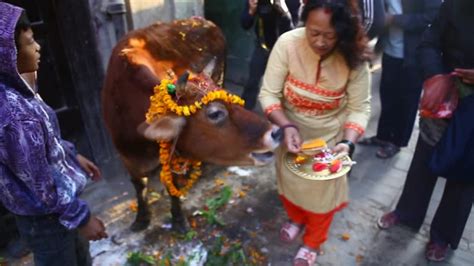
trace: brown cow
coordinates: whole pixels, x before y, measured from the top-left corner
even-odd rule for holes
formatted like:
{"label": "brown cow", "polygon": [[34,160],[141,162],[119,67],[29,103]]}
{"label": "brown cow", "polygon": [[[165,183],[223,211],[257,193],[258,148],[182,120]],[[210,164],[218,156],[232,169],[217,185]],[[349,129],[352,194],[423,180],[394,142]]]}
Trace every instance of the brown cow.
{"label": "brown cow", "polygon": [[[183,79],[177,87],[181,93],[178,104],[187,104],[201,98],[204,91],[211,89],[222,82],[225,54],[225,43],[223,35],[217,27],[209,21],[193,18],[194,19],[176,21],[172,23],[159,23],[131,32],[121,40],[113,50],[109,64],[104,88],[102,92],[102,99],[104,119],[117,149],[130,174],[137,194],[138,212],[131,230],[140,230],[146,228],[149,223],[150,216],[147,204],[142,177],[153,176],[159,168],[157,141],[173,139],[176,143],[176,152],[188,158],[223,165],[256,165],[270,162],[273,157],[273,152],[281,137],[281,131],[269,124],[266,120],[236,104],[230,104],[220,101],[211,102],[189,118],[171,114],[158,118],[150,124],[145,123],[145,115],[150,105],[150,97],[153,93],[153,88],[163,79],[176,74],[180,76],[188,70],[198,74],[199,79],[207,81],[200,84],[186,82],[187,78]],[[181,213],[179,198],[171,197],[172,206],[171,210],[173,229],[184,230],[184,219]]]}

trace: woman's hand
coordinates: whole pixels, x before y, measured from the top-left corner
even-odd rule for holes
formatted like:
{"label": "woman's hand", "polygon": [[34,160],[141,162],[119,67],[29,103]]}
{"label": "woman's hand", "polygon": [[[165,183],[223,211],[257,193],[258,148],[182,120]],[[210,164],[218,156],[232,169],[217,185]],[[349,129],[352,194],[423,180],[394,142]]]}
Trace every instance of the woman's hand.
{"label": "woman's hand", "polygon": [[333,153],[345,153],[350,154],[350,146],[348,144],[344,143],[340,143],[338,144],[337,144],[331,149]]}
{"label": "woman's hand", "polygon": [[254,16],[257,10],[257,6],[258,0],[248,0],[249,6],[249,15]]}
{"label": "woman's hand", "polygon": [[467,84],[474,85],[474,69],[464,69],[456,68],[454,71],[454,75],[458,76],[463,82]]}
{"label": "woman's hand", "polygon": [[432,112],[436,112],[440,105],[446,98],[451,90],[447,89],[454,86],[453,80],[451,76],[446,74],[438,74],[424,81],[423,86],[423,92],[420,103],[421,109],[428,110]]}
{"label": "woman's hand", "polygon": [[97,181],[100,180],[101,176],[101,173],[98,167],[91,161],[85,157],[79,154],[76,157],[79,163],[85,172],[90,176],[93,181]]}
{"label": "woman's hand", "polygon": [[300,152],[301,148],[302,140],[298,130],[297,129],[292,127],[289,127],[284,129],[284,142],[289,152],[293,153],[297,153]]}

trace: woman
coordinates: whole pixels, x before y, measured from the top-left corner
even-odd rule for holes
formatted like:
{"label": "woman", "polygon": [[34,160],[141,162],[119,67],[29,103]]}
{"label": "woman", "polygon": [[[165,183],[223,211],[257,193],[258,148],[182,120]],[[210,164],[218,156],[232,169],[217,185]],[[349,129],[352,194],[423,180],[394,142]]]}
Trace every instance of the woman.
{"label": "woman", "polygon": [[295,265],[313,265],[316,259],[316,251],[325,241],[334,213],[347,205],[348,197],[348,189],[346,176],[327,181],[309,181],[290,172],[283,163],[283,157],[286,152],[298,153],[303,140],[319,137],[325,139],[335,152],[351,152],[358,137],[363,133],[368,121],[370,112],[370,77],[367,63],[363,61],[363,52],[366,47],[366,39],[354,3],[342,0],[335,1],[321,0],[307,1],[301,16],[305,27],[288,32],[281,36],[272,50],[264,77],[259,99],[268,118],[284,130],[284,143],[277,160],[278,190],[290,221],[283,226],[280,233],[281,238],[286,241],[293,241],[301,229],[305,228],[303,239],[304,244],[299,250],[294,261]]}

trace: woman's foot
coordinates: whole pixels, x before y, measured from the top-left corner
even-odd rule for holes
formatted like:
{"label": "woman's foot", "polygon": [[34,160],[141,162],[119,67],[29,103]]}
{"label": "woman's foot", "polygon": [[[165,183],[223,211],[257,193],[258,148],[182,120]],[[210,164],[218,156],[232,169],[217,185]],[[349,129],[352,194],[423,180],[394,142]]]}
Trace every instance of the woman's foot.
{"label": "woman's foot", "polygon": [[297,237],[301,230],[303,226],[301,225],[296,224],[289,221],[285,223],[280,230],[280,239],[285,242],[291,242]]}
{"label": "woman's foot", "polygon": [[398,153],[400,152],[400,147],[399,147],[392,143],[389,142],[379,148],[376,153],[377,158],[386,159],[390,158],[394,156]]}
{"label": "woman's foot", "polygon": [[430,261],[440,262],[445,260],[446,259],[449,248],[450,247],[446,244],[447,245],[440,244],[430,240],[431,241],[427,244],[426,253],[426,258]]}
{"label": "woman's foot", "polygon": [[380,229],[388,229],[400,223],[400,219],[398,215],[393,211],[388,213],[387,213],[382,216],[378,219],[377,224]]}
{"label": "woman's foot", "polygon": [[293,266],[312,266],[315,264],[317,256],[317,250],[315,250],[305,246],[302,246],[298,251],[293,261]]}
{"label": "woman's foot", "polygon": [[364,138],[363,138],[356,143],[367,146],[382,146],[386,144],[387,142],[380,139],[375,136],[370,137]]}

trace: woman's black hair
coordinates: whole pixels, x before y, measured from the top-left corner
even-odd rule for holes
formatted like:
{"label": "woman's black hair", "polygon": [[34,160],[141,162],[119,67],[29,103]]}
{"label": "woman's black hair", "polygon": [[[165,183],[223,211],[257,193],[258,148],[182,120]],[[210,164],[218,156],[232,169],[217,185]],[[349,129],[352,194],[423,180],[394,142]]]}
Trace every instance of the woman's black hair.
{"label": "woman's black hair", "polygon": [[29,20],[25,11],[23,11],[20,16],[17,22],[14,34],[15,44],[18,51],[20,47],[19,40],[20,34],[25,31],[31,28],[31,24]]}
{"label": "woman's black hair", "polygon": [[306,24],[309,15],[311,11],[322,8],[326,10],[332,14],[331,23],[335,30],[338,38],[337,46],[345,58],[351,70],[364,61],[363,53],[367,46],[367,38],[361,24],[359,10],[355,1],[351,0],[308,0],[306,3],[302,12],[302,21]]}

